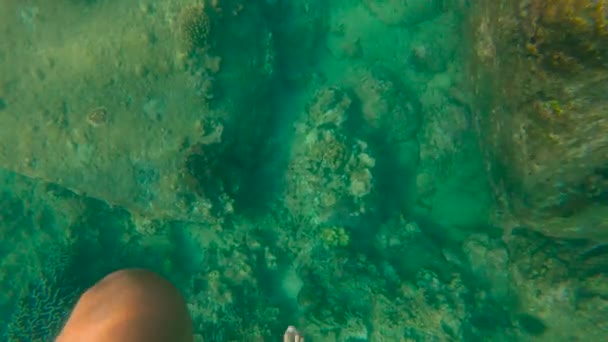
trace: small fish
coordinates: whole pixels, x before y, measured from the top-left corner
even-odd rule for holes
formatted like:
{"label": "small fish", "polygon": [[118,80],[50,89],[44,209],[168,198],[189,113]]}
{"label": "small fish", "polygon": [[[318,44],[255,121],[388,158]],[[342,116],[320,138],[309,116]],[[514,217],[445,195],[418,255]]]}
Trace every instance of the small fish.
{"label": "small fish", "polygon": [[589,260],[589,259],[604,255],[608,255],[608,243],[600,243],[602,244],[597,244],[592,246],[584,251],[580,254],[579,259],[584,260]]}
{"label": "small fish", "polygon": [[576,263],[576,267],[579,271],[588,276],[592,276],[598,274],[608,274],[608,243],[601,243],[592,246],[583,251],[579,256]]}

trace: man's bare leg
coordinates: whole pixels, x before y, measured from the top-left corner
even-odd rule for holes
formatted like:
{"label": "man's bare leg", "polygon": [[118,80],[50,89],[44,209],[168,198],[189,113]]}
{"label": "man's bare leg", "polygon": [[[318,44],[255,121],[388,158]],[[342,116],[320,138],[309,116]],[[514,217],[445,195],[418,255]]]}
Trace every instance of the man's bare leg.
{"label": "man's bare leg", "polygon": [[[56,342],[193,342],[192,323],[184,299],[177,289],[168,281],[152,272],[141,269],[129,269],[115,272],[105,277],[81,296]],[[289,326],[284,335],[284,342],[304,342],[304,338],[294,326]]]}
{"label": "man's bare leg", "polygon": [[56,342],[193,342],[192,322],[183,297],[175,287],[167,280],[152,272],[141,269],[129,269],[115,272],[105,277],[81,296]]}

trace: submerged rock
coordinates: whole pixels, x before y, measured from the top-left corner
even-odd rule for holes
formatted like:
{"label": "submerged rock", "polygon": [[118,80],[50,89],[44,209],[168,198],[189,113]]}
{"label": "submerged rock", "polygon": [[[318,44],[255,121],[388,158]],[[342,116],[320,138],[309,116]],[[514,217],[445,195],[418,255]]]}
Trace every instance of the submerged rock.
{"label": "submerged rock", "polygon": [[608,240],[608,234],[608,68],[608,11],[601,1],[488,0],[475,2],[467,11],[465,33],[468,38],[468,85],[474,94],[472,108],[479,136],[485,151],[488,171],[493,184],[496,197],[501,201],[501,222],[511,215],[516,226],[526,226],[550,236]]}

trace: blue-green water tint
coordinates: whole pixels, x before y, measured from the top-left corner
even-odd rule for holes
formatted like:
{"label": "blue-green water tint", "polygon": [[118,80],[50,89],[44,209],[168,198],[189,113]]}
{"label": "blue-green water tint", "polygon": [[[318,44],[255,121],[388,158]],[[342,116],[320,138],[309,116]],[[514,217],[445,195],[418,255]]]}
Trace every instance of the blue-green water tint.
{"label": "blue-green water tint", "polygon": [[[28,108],[20,102],[19,72],[39,74],[40,84],[59,77],[55,71],[74,61],[57,59],[57,51],[85,59],[68,45],[89,34],[105,42],[103,53],[125,64],[128,45],[143,39],[152,56],[134,67],[137,81],[103,83],[108,110],[122,106],[135,113],[141,105],[143,121],[95,118],[94,127],[111,130],[124,125],[167,128],[167,136],[187,118],[175,115],[157,92],[137,99],[139,88],[155,88],[167,74],[186,74],[189,81],[162,92],[199,96],[189,112],[198,114],[204,127],[222,128],[221,139],[185,136],[179,146],[167,143],[163,149],[134,155],[128,149],[117,153],[132,158],[130,171],[104,170],[120,191],[126,173],[132,176],[139,195],[116,204],[116,197],[103,197],[86,183],[95,159],[68,171],[84,185],[69,183],[42,157],[17,163],[7,157],[0,178],[0,334],[6,341],[49,341],[56,335],[79,294],[109,272],[126,267],[147,267],[167,277],[185,293],[198,336],[206,341],[280,340],[285,327],[294,324],[312,341],[548,341],[597,340],[608,335],[606,249],[602,242],[547,237],[529,228],[494,220],[502,210],[475,125],[475,102],[467,92],[467,46],[462,33],[469,2],[428,1],[314,0],[219,1],[220,9],[194,1],[61,1],[61,12],[52,4],[8,0],[0,6],[0,70],[19,70],[9,82],[0,78],[0,116],[23,129],[23,141],[52,141],[41,122],[30,130],[11,108]],[[84,132],[77,154],[61,156],[67,160],[94,150],[104,159],[102,144],[121,146],[117,141],[105,140],[87,143],[96,134],[80,125],[74,109],[91,106],[84,94],[80,103],[55,103],[57,88],[30,86],[40,99],[49,96],[46,120],[59,121],[72,132]],[[192,216],[178,215],[154,201],[163,197],[159,184],[167,175],[183,177],[176,195]],[[15,59],[23,35],[40,55],[49,54],[47,61]],[[36,32],[45,29],[67,35],[51,43],[37,40]],[[81,89],[58,89],[67,92],[100,89],[89,72]],[[19,146],[2,154],[31,152],[23,142],[10,145],[0,137],[0,147]],[[179,155],[182,163],[168,165],[158,161],[167,155]],[[75,16],[94,17],[96,12],[104,19],[89,26]],[[117,42],[109,26],[127,27]],[[167,138],[163,136],[142,137],[142,146]],[[19,165],[44,165],[40,174]],[[78,36],[71,37],[70,24],[81,25]],[[169,55],[184,63],[172,68]],[[18,22],[9,28],[1,22]]]}

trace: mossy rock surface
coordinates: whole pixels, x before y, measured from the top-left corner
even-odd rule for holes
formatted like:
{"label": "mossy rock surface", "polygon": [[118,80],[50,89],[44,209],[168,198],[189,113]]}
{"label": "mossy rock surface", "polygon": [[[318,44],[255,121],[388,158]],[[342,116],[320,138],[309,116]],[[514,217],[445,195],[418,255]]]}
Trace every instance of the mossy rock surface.
{"label": "mossy rock surface", "polygon": [[[3,2],[0,14],[0,147],[0,166],[27,176],[58,184],[81,194],[86,194],[146,215],[199,221],[205,219],[205,198],[198,193],[199,184],[189,182],[186,165],[193,145],[234,144],[235,139],[246,149],[254,145],[265,117],[264,94],[273,66],[271,35],[265,25],[258,2],[181,0],[164,2],[112,1],[87,2],[66,0],[21,2],[11,0]],[[220,164],[229,157],[219,154]],[[248,156],[248,151],[238,150],[241,155]]]}
{"label": "mossy rock surface", "polygon": [[574,0],[540,1],[507,0],[494,1],[476,1],[469,10],[464,28],[468,40],[469,70],[467,83],[474,95],[471,108],[474,114],[480,139],[486,153],[487,165],[496,194],[502,205],[500,219],[504,221],[506,213],[514,219],[514,224],[530,227],[552,236],[600,239],[608,240],[608,96],[608,29],[605,23],[608,17],[606,1]]}

